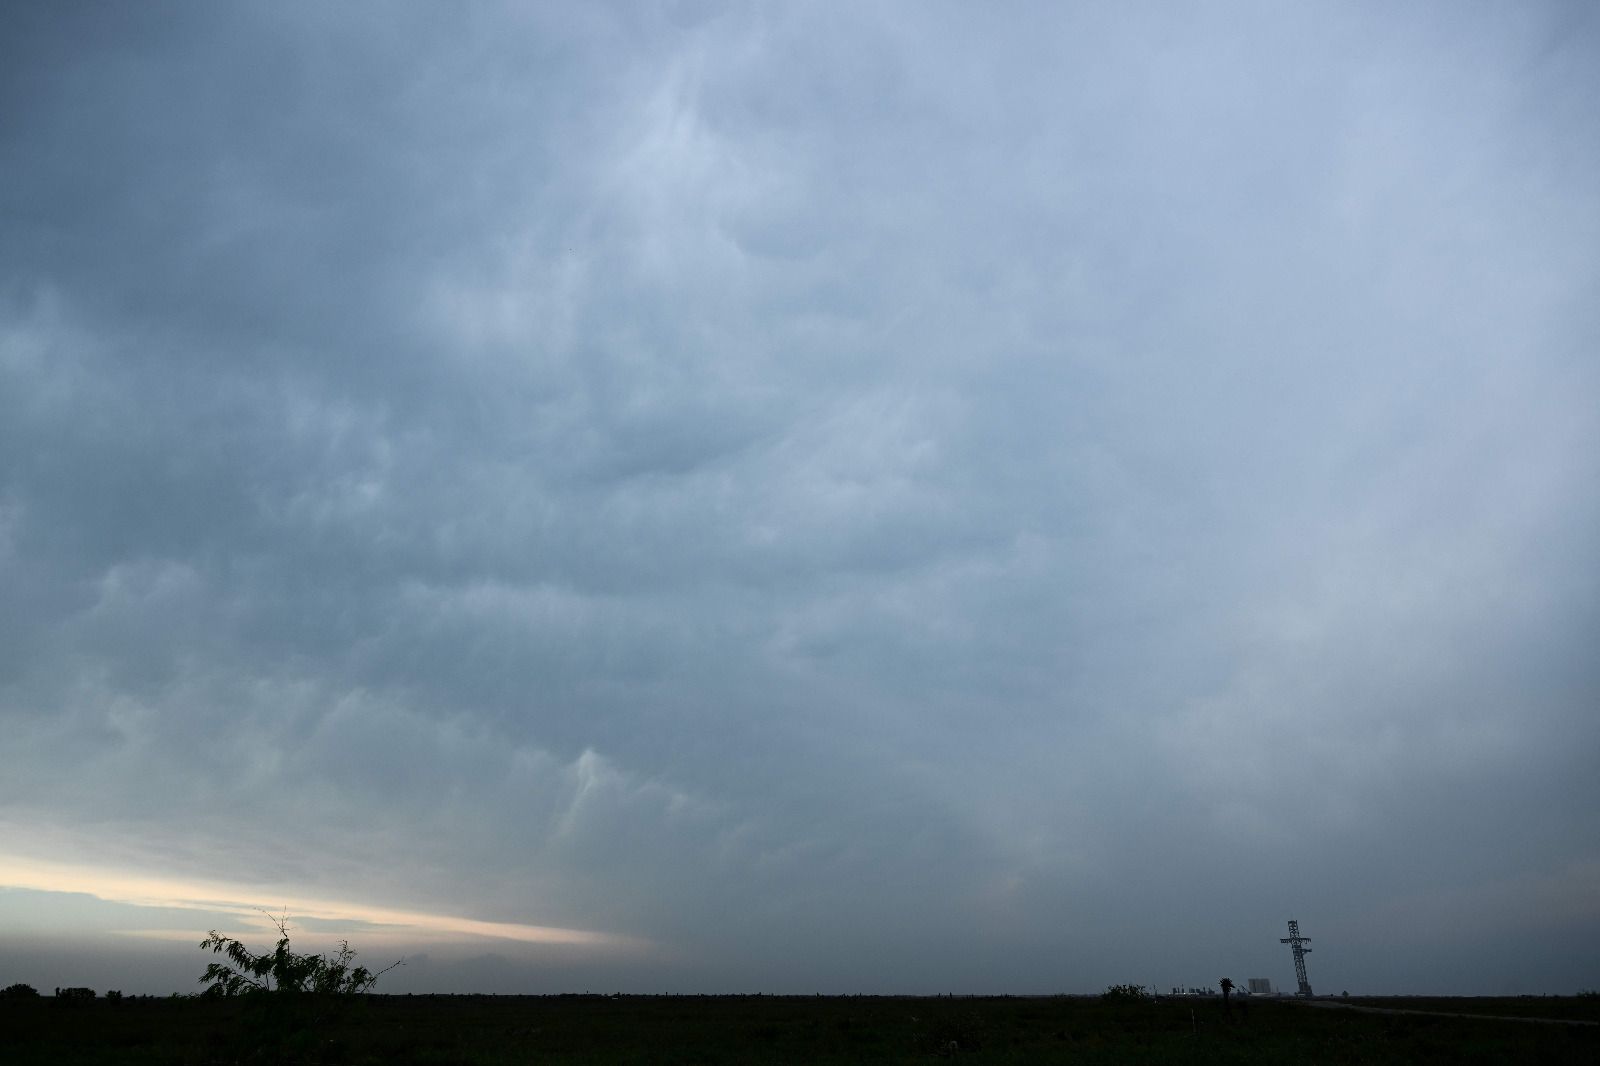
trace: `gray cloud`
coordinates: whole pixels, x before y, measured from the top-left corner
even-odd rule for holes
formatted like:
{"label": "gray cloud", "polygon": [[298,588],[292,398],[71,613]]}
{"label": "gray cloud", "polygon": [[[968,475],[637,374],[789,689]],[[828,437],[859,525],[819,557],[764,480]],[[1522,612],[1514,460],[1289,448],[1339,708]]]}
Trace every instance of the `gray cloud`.
{"label": "gray cloud", "polygon": [[[63,6],[14,16],[0,59],[0,506],[0,811],[49,855],[205,880],[261,869],[263,895],[287,891],[629,936],[655,945],[650,960],[440,960],[403,981],[561,988],[564,973],[641,989],[1022,990],[1212,981],[1219,966],[1286,975],[1277,929],[1291,915],[1329,944],[1312,962],[1351,988],[1500,991],[1471,976],[1492,967],[1531,992],[1594,982],[1556,943],[1595,943],[1594,868],[1600,421],[1596,416],[1596,22],[1580,7],[1099,12],[1046,6],[1000,21],[956,5],[785,12],[717,4],[524,10],[487,4],[467,10]],[[1442,961],[1400,966],[1389,955],[1403,933]],[[25,927],[29,915],[2,898],[0,926]]]}

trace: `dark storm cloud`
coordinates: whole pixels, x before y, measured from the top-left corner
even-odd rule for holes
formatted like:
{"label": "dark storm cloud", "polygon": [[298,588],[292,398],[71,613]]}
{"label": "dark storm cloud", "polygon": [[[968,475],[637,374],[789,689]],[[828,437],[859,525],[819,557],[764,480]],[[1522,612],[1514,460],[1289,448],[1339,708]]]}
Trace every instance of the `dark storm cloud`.
{"label": "dark storm cloud", "polygon": [[[1596,861],[1597,382],[1596,22],[1581,9],[1056,9],[1000,21],[957,6],[782,12],[709,4],[634,8],[65,6],[12,15],[0,72],[0,715],[0,809],[43,857],[214,880],[275,855],[264,904],[283,891],[636,937],[656,955],[594,964],[622,987],[1037,990],[1149,979],[1214,980],[1215,960],[1282,974],[1277,925],[1292,914],[1348,947],[1330,981],[1457,988],[1461,965],[1410,972],[1384,961],[1385,945],[1413,936],[1453,959],[1489,959],[1526,932],[1507,974],[1558,991],[1581,978],[1548,944],[1600,934],[1591,892]],[[438,972],[559,983],[550,963],[452,961]]]}

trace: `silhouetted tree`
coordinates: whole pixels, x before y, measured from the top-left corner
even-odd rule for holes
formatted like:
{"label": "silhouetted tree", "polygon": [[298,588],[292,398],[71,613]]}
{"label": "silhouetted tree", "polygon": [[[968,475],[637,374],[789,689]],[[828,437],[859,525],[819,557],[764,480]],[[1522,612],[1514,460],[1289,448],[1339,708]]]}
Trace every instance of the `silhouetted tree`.
{"label": "silhouetted tree", "polygon": [[199,946],[227,957],[233,965],[217,962],[210,963],[199,981],[209,985],[204,995],[224,997],[257,993],[316,993],[334,995],[351,995],[367,992],[383,973],[400,965],[401,959],[377,972],[351,964],[355,954],[346,941],[341,941],[339,950],[334,957],[296,954],[290,948],[287,919],[269,916],[281,935],[271,953],[254,954],[241,942],[212,930]]}
{"label": "silhouetted tree", "polygon": [[300,954],[291,950],[287,918],[270,916],[280,935],[272,952],[255,953],[238,940],[212,930],[199,946],[227,958],[227,962],[210,962],[199,982],[208,985],[202,995],[209,997],[244,997],[249,1004],[235,1033],[240,1058],[252,1061],[312,1061],[321,1040],[321,1023],[343,1004],[370,990],[382,974],[401,964],[400,960],[376,972],[352,964],[355,953],[344,940],[334,956]]}

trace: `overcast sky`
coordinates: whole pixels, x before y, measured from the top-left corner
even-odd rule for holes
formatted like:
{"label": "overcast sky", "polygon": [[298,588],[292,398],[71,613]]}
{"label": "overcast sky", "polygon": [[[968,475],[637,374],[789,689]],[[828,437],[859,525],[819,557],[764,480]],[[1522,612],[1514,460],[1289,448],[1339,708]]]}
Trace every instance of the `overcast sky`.
{"label": "overcast sky", "polygon": [[1600,981],[1600,8],[1561,3],[845,4],[596,3],[550,4],[12,4],[0,24],[0,981],[187,992],[207,960],[194,947],[213,926],[265,943],[260,907],[286,913],[306,948],[347,935],[367,962],[407,957],[384,991],[1054,992],[1265,977],[1294,988],[1284,922],[1299,919],[1318,992],[1572,992]]}

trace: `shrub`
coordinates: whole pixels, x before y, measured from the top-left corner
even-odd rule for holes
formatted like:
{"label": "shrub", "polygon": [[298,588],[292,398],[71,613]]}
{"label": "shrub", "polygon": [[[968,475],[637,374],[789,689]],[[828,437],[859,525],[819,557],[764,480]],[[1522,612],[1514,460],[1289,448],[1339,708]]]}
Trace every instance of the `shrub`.
{"label": "shrub", "polygon": [[0,1000],[12,1000],[35,999],[39,998],[40,994],[33,986],[20,982],[11,985],[0,991]]}
{"label": "shrub", "polygon": [[212,930],[199,946],[218,954],[225,954],[230,963],[212,962],[198,981],[208,985],[203,996],[226,997],[259,993],[316,993],[326,995],[355,995],[368,991],[383,973],[401,964],[397,962],[376,972],[351,964],[355,954],[346,941],[341,941],[339,951],[333,956],[296,954],[291,949],[286,916],[272,919],[280,934],[274,951],[259,954],[253,953],[240,941]]}
{"label": "shrub", "polygon": [[1139,1002],[1151,999],[1151,993],[1141,985],[1135,984],[1119,984],[1110,986],[1102,993],[1102,1000],[1112,1002]]}
{"label": "shrub", "polygon": [[291,950],[287,919],[270,916],[280,935],[273,950],[256,954],[240,941],[212,930],[199,946],[225,957],[227,961],[209,963],[199,982],[208,986],[200,995],[218,998],[242,997],[248,1003],[233,1034],[231,1054],[243,1061],[318,1061],[330,1048],[324,1046],[322,1024],[372,987],[383,973],[401,964],[397,962],[376,972],[352,964],[355,953],[344,941],[333,956],[299,954]]}

